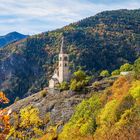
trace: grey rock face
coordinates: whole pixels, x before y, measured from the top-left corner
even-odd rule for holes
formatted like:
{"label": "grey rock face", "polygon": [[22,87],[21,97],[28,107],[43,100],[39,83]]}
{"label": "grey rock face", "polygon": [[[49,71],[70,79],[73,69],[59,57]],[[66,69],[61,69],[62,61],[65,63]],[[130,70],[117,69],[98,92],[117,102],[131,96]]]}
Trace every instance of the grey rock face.
{"label": "grey rock face", "polygon": [[[44,118],[47,113],[50,113],[50,119],[51,124],[56,124],[60,122],[61,122],[64,124],[68,121],[74,112],[76,105],[80,103],[83,99],[89,98],[91,95],[92,94],[87,94],[83,95],[77,94],[76,93],[72,95],[69,94],[68,91],[65,91],[57,94],[53,94],[48,92],[46,96],[47,97],[43,97],[41,93],[41,92],[35,94],[19,101],[8,107],[7,109],[12,109],[12,113],[15,112],[19,112],[19,110],[29,105],[31,105],[38,108],[40,112],[40,117],[43,118]],[[47,125],[49,125],[48,123]]]}

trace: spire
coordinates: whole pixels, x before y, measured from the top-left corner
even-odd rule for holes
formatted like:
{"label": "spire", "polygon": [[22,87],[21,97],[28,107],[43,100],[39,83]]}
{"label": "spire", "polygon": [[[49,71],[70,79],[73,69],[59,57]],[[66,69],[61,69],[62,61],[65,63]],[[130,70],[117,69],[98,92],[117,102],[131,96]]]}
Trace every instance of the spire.
{"label": "spire", "polygon": [[60,52],[61,54],[65,53],[63,52],[64,42],[64,37],[62,37],[61,47]]}

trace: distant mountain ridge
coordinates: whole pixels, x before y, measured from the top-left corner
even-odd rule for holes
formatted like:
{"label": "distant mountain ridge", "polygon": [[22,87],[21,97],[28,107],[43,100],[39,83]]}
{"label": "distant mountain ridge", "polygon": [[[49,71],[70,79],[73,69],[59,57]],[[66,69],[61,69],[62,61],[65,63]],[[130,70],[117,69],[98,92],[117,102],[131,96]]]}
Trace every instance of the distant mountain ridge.
{"label": "distant mountain ridge", "polygon": [[5,46],[11,43],[18,41],[27,37],[27,35],[24,35],[20,33],[16,32],[12,32],[10,33],[9,33],[3,36],[0,36],[0,48]]}

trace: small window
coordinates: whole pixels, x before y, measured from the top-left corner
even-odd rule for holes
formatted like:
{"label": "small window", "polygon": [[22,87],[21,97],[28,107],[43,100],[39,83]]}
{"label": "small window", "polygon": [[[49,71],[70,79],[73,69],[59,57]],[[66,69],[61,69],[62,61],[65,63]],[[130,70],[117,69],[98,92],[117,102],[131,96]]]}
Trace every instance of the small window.
{"label": "small window", "polygon": [[61,68],[61,63],[60,66]]}
{"label": "small window", "polygon": [[62,61],[62,57],[60,57],[60,61]]}
{"label": "small window", "polygon": [[69,59],[65,56],[64,59],[66,61]]}
{"label": "small window", "polygon": [[66,62],[65,65],[66,66],[67,66]]}

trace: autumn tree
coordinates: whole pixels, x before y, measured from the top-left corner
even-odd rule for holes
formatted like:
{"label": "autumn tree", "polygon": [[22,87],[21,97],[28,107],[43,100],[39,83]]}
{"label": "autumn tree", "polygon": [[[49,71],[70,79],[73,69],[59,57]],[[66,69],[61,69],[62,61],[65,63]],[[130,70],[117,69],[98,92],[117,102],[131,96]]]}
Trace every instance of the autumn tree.
{"label": "autumn tree", "polygon": [[[9,111],[5,109],[1,109],[0,112],[0,140],[5,140],[6,136],[9,132],[10,126],[10,121],[9,123],[10,118],[9,113],[10,115],[11,111],[10,109]],[[0,91],[0,102],[1,104],[5,104],[9,103],[9,99],[6,97],[4,93]]]}
{"label": "autumn tree", "polygon": [[95,131],[97,126],[96,121],[96,119],[95,119],[99,112],[100,112],[101,104],[100,100],[98,96],[94,96],[87,100],[83,100],[76,108],[76,110],[74,114],[70,120],[64,127],[63,131],[60,134],[58,138],[58,140],[77,140],[85,140],[83,139],[89,140],[93,140],[93,134]]}
{"label": "autumn tree", "polygon": [[134,66],[135,77],[138,79],[140,79],[140,58],[139,58],[135,61]]}
{"label": "autumn tree", "polygon": [[41,129],[43,125],[43,122],[39,116],[39,109],[32,106],[28,106],[20,110],[19,114],[15,113],[14,116],[14,124],[13,124],[7,137],[7,139],[9,138],[20,139],[21,139],[21,140],[34,138],[42,136],[44,134],[42,129]]}

